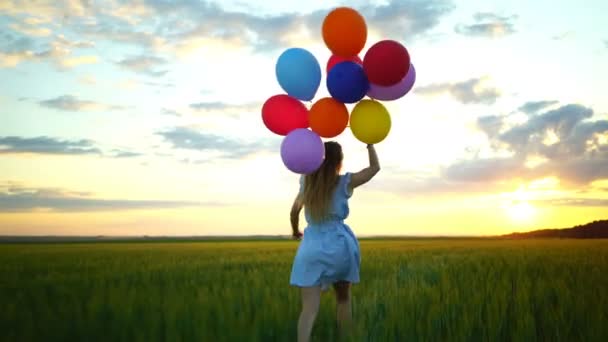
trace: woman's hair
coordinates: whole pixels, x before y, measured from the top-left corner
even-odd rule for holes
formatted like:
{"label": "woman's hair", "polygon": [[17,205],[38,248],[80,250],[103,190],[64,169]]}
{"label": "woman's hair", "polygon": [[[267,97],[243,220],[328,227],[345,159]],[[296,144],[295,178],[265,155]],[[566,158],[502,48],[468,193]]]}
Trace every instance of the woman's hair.
{"label": "woman's hair", "polygon": [[338,182],[339,178],[338,174],[342,164],[343,155],[341,146],[336,142],[331,141],[324,144],[325,150],[325,158],[318,170],[305,176],[303,195],[303,200],[304,206],[308,208],[309,214],[312,220],[316,222],[322,221],[328,217],[333,193]]}

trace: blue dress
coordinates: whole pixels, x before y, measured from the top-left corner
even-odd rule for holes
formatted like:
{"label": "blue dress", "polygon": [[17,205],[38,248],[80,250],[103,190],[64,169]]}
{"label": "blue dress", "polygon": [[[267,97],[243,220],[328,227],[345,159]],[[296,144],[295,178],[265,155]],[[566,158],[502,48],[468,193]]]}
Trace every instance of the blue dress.
{"label": "blue dress", "polygon": [[[318,223],[312,222],[308,211],[305,206],[305,215],[308,225],[305,229],[294,259],[290,280],[291,285],[302,287],[321,286],[324,291],[332,284],[338,281],[347,281],[353,283],[359,283],[360,255],[360,250],[358,241],[349,226],[343,222],[349,215],[348,199],[353,195],[347,191],[351,176],[350,172],[340,177],[333,196],[328,220]],[[302,192],[304,176],[300,181],[300,192]]]}

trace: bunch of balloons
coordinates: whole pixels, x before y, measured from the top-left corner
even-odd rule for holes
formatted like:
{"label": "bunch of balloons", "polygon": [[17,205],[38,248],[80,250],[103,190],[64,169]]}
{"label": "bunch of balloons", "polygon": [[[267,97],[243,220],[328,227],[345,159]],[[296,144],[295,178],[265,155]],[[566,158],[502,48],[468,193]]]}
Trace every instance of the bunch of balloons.
{"label": "bunch of balloons", "polygon": [[[350,129],[357,140],[369,144],[375,144],[384,140],[390,131],[391,123],[389,112],[380,101],[390,101],[399,99],[408,93],[415,83],[416,75],[407,49],[395,40],[382,40],[372,45],[362,59],[358,56],[367,42],[367,28],[365,20],[356,10],[346,7],[334,8],[325,18],[322,27],[323,40],[332,54],[326,65],[326,85],[330,96],[316,100],[309,110],[301,101],[312,101],[321,83],[321,67],[313,54],[303,48],[289,48],[280,55],[276,64],[276,74],[279,85],[287,93],[272,96],[265,101],[262,110],[262,118],[266,127],[275,134],[285,136],[281,145],[281,157],[286,167],[295,173],[310,174],[319,168],[324,158],[324,147],[322,138],[332,138],[341,134],[350,123]],[[345,104],[355,104],[350,114]]]}

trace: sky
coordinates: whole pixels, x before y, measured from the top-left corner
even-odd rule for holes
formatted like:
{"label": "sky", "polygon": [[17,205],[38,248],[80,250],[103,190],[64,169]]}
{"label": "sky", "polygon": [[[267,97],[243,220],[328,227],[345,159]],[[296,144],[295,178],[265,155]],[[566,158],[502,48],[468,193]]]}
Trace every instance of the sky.
{"label": "sky", "polygon": [[[364,15],[369,33],[361,58],[373,43],[383,39],[395,39],[407,47],[418,76],[413,90],[402,99],[384,103],[391,115],[392,127],[389,136],[376,146],[382,169],[371,182],[355,190],[347,222],[358,235],[490,235],[544,228],[562,228],[608,217],[608,29],[603,14],[608,12],[608,2],[600,1],[503,1],[394,0],[390,1],[231,1],[159,0],[136,1],[96,0],[2,0],[0,8],[0,235],[213,235],[290,234],[289,211],[298,189],[298,176],[285,168],[278,153],[282,137],[271,133],[261,122],[261,106],[268,97],[284,93],[275,77],[275,64],[282,51],[295,46],[311,51],[323,67],[330,56],[321,36],[322,21],[332,8],[347,4]],[[367,166],[367,149],[347,130],[334,139],[344,146],[343,172],[355,172]],[[329,95],[323,82],[313,101]]]}

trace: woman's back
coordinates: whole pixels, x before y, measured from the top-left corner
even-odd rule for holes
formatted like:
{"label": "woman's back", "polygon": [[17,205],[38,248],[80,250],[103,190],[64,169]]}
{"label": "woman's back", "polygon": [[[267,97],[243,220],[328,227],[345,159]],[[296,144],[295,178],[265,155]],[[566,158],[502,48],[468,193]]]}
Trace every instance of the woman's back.
{"label": "woman's back", "polygon": [[[305,206],[305,217],[309,226],[316,225],[322,225],[330,221],[343,221],[348,217],[349,213],[348,199],[352,196],[352,191],[348,189],[352,173],[347,173],[340,176],[333,192],[332,197],[328,211],[328,218],[321,222],[315,222],[312,218],[309,210]],[[303,192],[305,177],[300,177],[300,192]]]}
{"label": "woman's back", "polygon": [[[319,285],[325,288],[338,281],[359,282],[359,265],[360,261],[358,241],[349,226],[343,222],[349,215],[348,199],[352,194],[349,190],[349,185],[351,178],[351,172],[338,177],[338,181],[333,191],[327,218],[320,222],[312,220],[310,213],[305,209],[305,214],[308,225],[304,231],[304,237],[299,247],[294,262],[291,278],[291,285],[308,286]],[[301,192],[304,187],[304,176],[300,182]]]}

